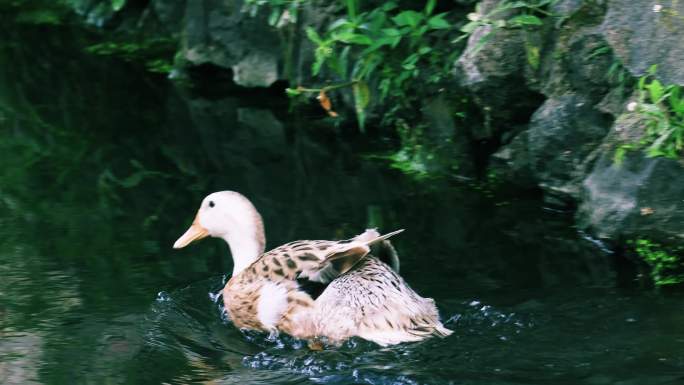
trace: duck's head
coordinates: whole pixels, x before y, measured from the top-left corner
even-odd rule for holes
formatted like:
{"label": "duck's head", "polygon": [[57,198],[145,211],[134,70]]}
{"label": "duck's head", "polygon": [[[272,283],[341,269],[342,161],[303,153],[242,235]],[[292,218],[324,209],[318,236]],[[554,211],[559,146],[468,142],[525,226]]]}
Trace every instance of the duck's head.
{"label": "duck's head", "polygon": [[190,228],[174,243],[173,248],[182,248],[195,241],[208,236],[222,238],[229,244],[234,263],[233,275],[235,275],[254,261],[264,252],[265,241],[263,223],[261,216],[251,202],[241,194],[231,191],[223,191],[213,193],[205,197]]}

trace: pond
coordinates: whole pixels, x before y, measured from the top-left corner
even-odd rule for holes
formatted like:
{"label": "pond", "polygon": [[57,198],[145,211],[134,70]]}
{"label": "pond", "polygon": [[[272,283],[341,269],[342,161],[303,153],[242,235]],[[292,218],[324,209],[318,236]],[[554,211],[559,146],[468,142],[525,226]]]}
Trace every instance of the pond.
{"label": "pond", "polygon": [[[67,27],[3,26],[0,54],[0,182],[0,380],[4,384],[142,383],[305,384],[664,384],[684,382],[684,296],[680,293],[661,293],[632,284],[633,271],[625,271],[608,249],[573,229],[571,214],[546,207],[537,195],[511,191],[492,191],[486,184],[451,180],[417,180],[393,170],[372,155],[388,151],[392,143],[311,125],[305,114],[288,115],[286,101],[267,90],[245,94],[230,92],[196,92],[124,61],[84,54],[82,33]],[[299,341],[284,337],[272,342],[259,333],[240,332],[221,314],[216,295],[232,271],[228,248],[219,240],[207,240],[179,251],[170,247],[190,223],[204,194],[223,189],[238,190],[253,200],[265,219],[268,248],[296,239],[343,238],[374,226],[386,231],[404,227],[407,231],[392,239],[400,254],[402,275],[419,294],[436,299],[445,325],[455,331],[451,337],[384,348],[355,339],[337,349],[312,352]]]}

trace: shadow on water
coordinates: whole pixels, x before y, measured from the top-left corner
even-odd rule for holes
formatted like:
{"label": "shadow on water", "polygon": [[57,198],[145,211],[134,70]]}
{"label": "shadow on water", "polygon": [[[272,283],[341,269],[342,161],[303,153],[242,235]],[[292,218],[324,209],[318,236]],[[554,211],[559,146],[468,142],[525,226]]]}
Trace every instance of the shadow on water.
{"label": "shadow on water", "polygon": [[[664,384],[682,380],[684,373],[684,300],[680,297],[618,287],[612,256],[576,233],[568,216],[543,209],[538,200],[507,191],[488,198],[470,186],[444,181],[418,183],[361,156],[383,147],[362,137],[344,138],[288,116],[276,103],[233,95],[203,97],[130,64],[82,53],[87,37],[69,27],[4,26],[0,54],[0,164],[0,326],[0,383],[208,383],[519,384],[523,383]],[[454,336],[384,349],[356,339],[337,350],[311,352],[300,342],[285,338],[270,342],[263,335],[240,332],[222,317],[216,296],[231,268],[227,246],[211,240],[177,252],[169,247],[191,221],[199,201],[207,192],[231,188],[249,196],[264,215],[270,247],[293,239],[346,237],[372,225],[385,229],[408,228],[395,242],[402,257],[402,274],[420,294],[435,298]]]}

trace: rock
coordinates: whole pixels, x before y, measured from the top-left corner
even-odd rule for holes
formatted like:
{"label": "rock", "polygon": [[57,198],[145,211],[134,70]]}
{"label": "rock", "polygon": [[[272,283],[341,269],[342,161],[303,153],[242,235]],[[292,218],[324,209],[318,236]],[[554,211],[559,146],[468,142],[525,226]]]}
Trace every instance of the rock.
{"label": "rock", "polygon": [[555,15],[570,16],[579,10],[580,10],[583,5],[584,1],[582,0],[559,0],[551,3],[549,7],[551,12]]}
{"label": "rock", "polygon": [[528,144],[529,138],[529,131],[522,131],[512,139],[510,143],[502,147],[490,157],[490,170],[508,182],[523,187],[536,186],[537,182],[531,170],[531,163]]}
{"label": "rock", "polygon": [[661,241],[671,244],[684,244],[684,236],[684,161],[664,158],[647,158],[641,150],[629,151],[621,162],[617,163],[614,158],[615,150],[620,143],[638,143],[644,134],[645,118],[641,114],[627,112],[618,117],[610,134],[605,138],[600,150],[600,157],[582,185],[581,201],[577,214],[577,222],[580,227],[603,239],[624,240],[642,238]]}
{"label": "rock", "polygon": [[520,134],[508,145],[494,155],[498,160],[506,162],[516,177],[531,178],[546,192],[567,200],[579,198],[580,186],[594,158],[591,154],[601,142],[610,127],[611,120],[605,115],[594,109],[592,104],[584,97],[574,94],[568,94],[548,99],[533,115],[528,130]]}
{"label": "rock", "polygon": [[424,135],[419,142],[425,151],[424,161],[431,173],[436,174],[447,175],[456,171],[461,176],[474,175],[474,165],[472,159],[473,155],[467,137],[466,128],[461,125],[457,125],[454,119],[455,108],[447,97],[443,93],[433,98],[425,101],[421,109],[422,119],[425,123]]}
{"label": "rock", "polygon": [[474,139],[485,139],[495,137],[513,121],[526,121],[532,111],[537,108],[541,101],[540,96],[526,85],[525,74],[527,59],[524,32],[520,30],[497,28],[487,25],[476,28],[468,40],[467,47],[455,65],[454,75],[460,79],[461,86],[470,91],[475,102],[482,110],[485,119],[484,126],[472,132]]}
{"label": "rock", "polygon": [[541,53],[541,60],[542,64],[540,72],[542,92],[547,96],[562,95],[570,92],[580,94],[596,103],[609,91],[612,85],[608,75],[615,59],[612,54],[600,31],[600,26],[606,9],[594,2],[580,2],[573,0],[567,0],[553,4],[552,11],[556,14],[562,15],[562,25],[546,35],[548,43],[545,49]]}
{"label": "rock", "polygon": [[657,13],[653,2],[622,0],[613,0],[608,3],[608,10],[601,28],[603,35],[627,69],[635,76],[642,76],[651,65],[658,64],[657,77],[666,84],[677,84],[684,85],[684,68],[681,64],[684,59],[684,22],[682,18],[684,14],[684,2],[658,2],[661,8]]}
{"label": "rock", "polygon": [[578,226],[604,239],[620,239],[624,240],[642,238],[680,244],[684,242],[684,166],[681,161],[664,158],[646,158],[641,151],[630,152],[620,164],[614,162],[611,151],[604,151],[591,172],[583,183],[582,198],[577,214]]}
{"label": "rock", "polygon": [[152,11],[166,31],[175,34],[179,33],[183,25],[183,19],[186,7],[185,1],[169,1],[153,0],[150,5]]}
{"label": "rock", "polygon": [[[269,26],[266,17],[266,11],[259,12],[254,16],[242,11],[244,1],[188,1],[185,7],[181,57],[192,65],[210,64],[232,70],[234,83],[247,87],[268,87],[281,77],[278,69],[283,68],[284,44],[277,30]],[[170,14],[174,14],[172,10],[165,10]]]}
{"label": "rock", "polygon": [[531,170],[541,187],[547,191],[569,196],[575,199],[579,197],[579,186],[593,159],[590,155],[605,136],[611,124],[611,120],[593,108],[593,104],[581,95],[568,94],[556,98],[548,99],[532,116],[528,133],[528,148]]}

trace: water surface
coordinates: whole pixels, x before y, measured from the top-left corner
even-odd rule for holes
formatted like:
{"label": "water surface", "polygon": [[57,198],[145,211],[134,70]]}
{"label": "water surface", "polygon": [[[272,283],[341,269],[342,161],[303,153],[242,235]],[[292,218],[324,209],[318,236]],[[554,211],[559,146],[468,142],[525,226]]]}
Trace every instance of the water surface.
{"label": "water surface", "polygon": [[[684,297],[681,293],[666,294],[628,284],[633,277],[615,264],[615,257],[574,230],[569,214],[545,208],[539,198],[505,190],[489,194],[486,186],[447,180],[420,182],[390,170],[386,164],[367,156],[390,148],[386,142],[315,127],[306,115],[288,115],[284,102],[266,91],[254,94],[216,93],[209,95],[176,85],[129,62],[83,54],[83,34],[68,27],[3,26],[0,56],[0,213],[0,382],[10,384],[136,383],[315,384],[662,384],[684,383]],[[300,341],[284,338],[271,342],[259,333],[242,333],[223,317],[216,295],[232,270],[227,246],[210,239],[179,251],[170,249],[174,240],[187,228],[203,195],[221,189],[236,189],[251,198],[263,215],[270,248],[294,239],[347,237],[371,225],[385,230],[408,229],[394,240],[401,256],[402,275],[420,294],[436,299],[446,326],[456,331],[450,338],[384,348],[354,339],[339,349],[311,353]]]}

